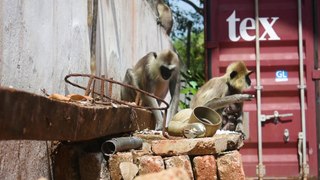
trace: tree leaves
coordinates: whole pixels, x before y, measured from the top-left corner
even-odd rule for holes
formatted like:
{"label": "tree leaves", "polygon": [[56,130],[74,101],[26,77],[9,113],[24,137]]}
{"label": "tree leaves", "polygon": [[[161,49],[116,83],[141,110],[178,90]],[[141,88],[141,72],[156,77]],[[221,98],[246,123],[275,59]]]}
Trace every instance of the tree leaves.
{"label": "tree leaves", "polygon": [[[182,68],[181,75],[182,76],[181,81],[182,86],[180,93],[184,96],[180,103],[179,107],[182,109],[189,107],[189,103],[192,97],[205,82],[204,60],[205,60],[204,37],[203,10],[203,0],[166,0],[172,10],[174,17],[174,28],[171,34],[173,41],[174,46],[179,55],[179,56],[183,63],[188,65],[189,67]],[[187,35],[188,25],[192,24],[191,33],[189,33],[189,42]],[[190,51],[188,53],[186,46],[190,47]]]}

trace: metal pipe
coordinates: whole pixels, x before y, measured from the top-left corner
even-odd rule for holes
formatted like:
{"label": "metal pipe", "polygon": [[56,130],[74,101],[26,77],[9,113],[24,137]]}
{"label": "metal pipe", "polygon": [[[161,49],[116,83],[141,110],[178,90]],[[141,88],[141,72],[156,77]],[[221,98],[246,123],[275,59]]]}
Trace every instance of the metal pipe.
{"label": "metal pipe", "polygon": [[261,120],[261,88],[262,90],[260,75],[260,43],[259,39],[260,35],[259,28],[259,0],[255,0],[255,30],[256,36],[255,40],[256,60],[256,79],[257,85],[256,83],[257,97],[257,116],[258,124],[257,122],[258,128],[258,159],[259,163],[257,167],[257,175],[259,179],[262,179],[265,173],[262,156],[262,132],[261,125],[262,127]]}
{"label": "metal pipe", "polygon": [[93,0],[93,14],[91,26],[91,35],[90,52],[91,57],[90,60],[90,66],[91,74],[96,75],[96,40],[97,22],[97,16],[98,6],[98,2],[97,0]]}
{"label": "metal pipe", "polygon": [[301,177],[303,176],[303,165],[302,167],[303,162],[302,147],[303,137],[302,139],[302,135],[301,131],[298,135],[298,153],[299,165],[299,169]]}
{"label": "metal pipe", "polygon": [[113,138],[110,140],[105,141],[101,146],[101,150],[104,155],[110,155],[115,153],[132,149],[137,149],[142,147],[142,139],[137,137],[121,137],[117,138]]}
{"label": "metal pipe", "polygon": [[303,178],[307,178],[308,174],[307,169],[308,169],[308,165],[306,159],[306,130],[305,111],[305,90],[306,86],[304,80],[304,70],[303,53],[302,24],[302,15],[301,4],[301,0],[298,0],[298,26],[299,50],[299,76],[300,82],[299,86],[300,90],[300,98],[301,110],[302,136],[303,140],[302,144],[302,148],[303,166],[302,164],[303,170]]}

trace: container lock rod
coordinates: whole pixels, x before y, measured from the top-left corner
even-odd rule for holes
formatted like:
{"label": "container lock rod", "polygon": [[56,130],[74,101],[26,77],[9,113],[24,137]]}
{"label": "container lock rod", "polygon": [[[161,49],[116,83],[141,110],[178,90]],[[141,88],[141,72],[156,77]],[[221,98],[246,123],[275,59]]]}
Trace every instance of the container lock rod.
{"label": "container lock rod", "polygon": [[280,115],[278,111],[274,111],[274,114],[272,115],[266,115],[262,114],[261,117],[261,121],[264,122],[268,120],[273,119],[275,124],[278,124],[280,118],[293,116],[293,114],[291,113],[281,114]]}

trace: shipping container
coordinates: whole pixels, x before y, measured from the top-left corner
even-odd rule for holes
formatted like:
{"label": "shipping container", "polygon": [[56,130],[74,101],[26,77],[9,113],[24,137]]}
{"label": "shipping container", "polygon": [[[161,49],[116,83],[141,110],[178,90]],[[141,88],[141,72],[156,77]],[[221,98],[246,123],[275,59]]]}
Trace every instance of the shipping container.
{"label": "shipping container", "polygon": [[318,132],[319,126],[319,73],[319,45],[320,3],[315,0],[226,0],[205,0],[205,35],[207,78],[219,76],[225,73],[226,67],[233,61],[243,60],[250,70],[255,70],[254,74],[250,75],[252,82],[252,88],[246,92],[255,95],[255,100],[244,103],[244,123],[247,136],[244,146],[240,149],[245,171],[247,177],[262,177],[271,179],[286,178],[298,178],[303,176],[318,179],[318,140],[320,136]]}

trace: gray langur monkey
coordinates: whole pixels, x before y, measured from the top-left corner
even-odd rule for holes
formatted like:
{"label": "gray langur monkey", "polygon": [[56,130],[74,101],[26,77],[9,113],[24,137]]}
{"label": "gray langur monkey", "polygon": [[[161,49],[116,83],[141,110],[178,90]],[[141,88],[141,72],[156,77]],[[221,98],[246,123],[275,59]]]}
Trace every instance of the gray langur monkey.
{"label": "gray langur monkey", "polygon": [[[173,114],[175,114],[177,110],[179,101],[180,81],[180,75],[179,71],[180,67],[178,55],[171,50],[165,50],[158,53],[152,52],[149,53],[140,59],[137,63],[132,69],[128,69],[123,82],[134,86],[140,89],[148,92],[160,98],[164,99],[169,91],[171,96],[170,111]],[[121,93],[121,99],[127,101],[131,102],[135,101],[137,94],[135,90],[123,87],[122,86]],[[159,108],[159,102],[154,98],[141,94],[142,105],[151,107]],[[156,130],[159,130],[163,128],[163,118],[162,114],[160,110],[152,110],[156,120]]]}
{"label": "gray langur monkey", "polygon": [[156,6],[158,15],[157,20],[157,24],[160,24],[165,30],[168,36],[169,35],[170,35],[172,29],[173,23],[173,17],[172,12],[169,6],[162,1],[164,0],[157,0]]}
{"label": "gray langur monkey", "polygon": [[243,129],[242,115],[243,107],[243,100],[250,100],[254,97],[253,95],[243,94],[242,95],[243,91],[251,86],[251,81],[249,75],[253,72],[248,70],[244,62],[238,61],[230,64],[227,68],[226,72],[223,76],[217,77],[212,78],[202,86],[192,99],[190,105],[192,109],[198,106],[206,106],[211,108],[215,110],[222,116],[223,120],[221,129],[241,132],[245,136]]}

